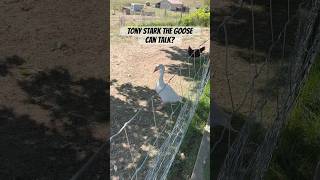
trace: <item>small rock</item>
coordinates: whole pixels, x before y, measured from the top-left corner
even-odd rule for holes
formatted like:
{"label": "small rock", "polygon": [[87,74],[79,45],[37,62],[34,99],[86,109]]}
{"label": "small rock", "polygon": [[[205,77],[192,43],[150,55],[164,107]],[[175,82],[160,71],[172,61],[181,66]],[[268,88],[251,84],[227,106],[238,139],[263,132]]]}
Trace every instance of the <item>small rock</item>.
{"label": "small rock", "polygon": [[185,160],[186,158],[184,153],[180,153],[180,156],[181,160]]}

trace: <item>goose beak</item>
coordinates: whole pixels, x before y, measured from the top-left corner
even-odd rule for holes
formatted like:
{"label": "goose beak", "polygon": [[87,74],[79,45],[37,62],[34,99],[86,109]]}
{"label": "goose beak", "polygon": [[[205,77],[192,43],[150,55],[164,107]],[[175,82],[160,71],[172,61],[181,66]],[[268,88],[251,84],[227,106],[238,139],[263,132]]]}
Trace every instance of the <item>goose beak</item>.
{"label": "goose beak", "polygon": [[156,67],[153,72],[154,74],[157,70],[158,72],[158,67]]}

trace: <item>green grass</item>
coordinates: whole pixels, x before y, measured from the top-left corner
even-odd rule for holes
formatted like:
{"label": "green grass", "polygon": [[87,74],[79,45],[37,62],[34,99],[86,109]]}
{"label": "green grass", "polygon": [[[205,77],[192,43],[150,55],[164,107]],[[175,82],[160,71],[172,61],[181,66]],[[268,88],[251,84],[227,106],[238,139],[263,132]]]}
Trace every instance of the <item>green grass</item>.
{"label": "green grass", "polygon": [[188,26],[201,26],[208,27],[210,24],[210,13],[209,8],[201,8],[191,13],[186,16],[182,17],[179,22],[179,25]]}
{"label": "green grass", "polygon": [[205,164],[204,175],[204,180],[210,180],[210,176],[211,178],[210,173],[210,162],[208,162]]}
{"label": "green grass", "polygon": [[[176,12],[168,10],[156,8],[153,5],[159,1],[153,0],[149,1],[152,4],[149,7],[145,6],[144,9],[145,12],[155,12],[155,16],[159,18],[155,18],[147,20],[148,18],[142,21],[136,20],[138,21],[126,21],[127,25],[150,26],[175,26],[179,25],[184,26],[201,26],[208,27],[210,24],[210,13],[208,9],[209,5],[210,4],[208,0],[204,0],[200,1],[200,6],[204,8],[196,9],[197,4],[193,0],[189,0],[183,1],[185,5],[190,8],[190,12],[186,13]],[[117,1],[113,0],[111,3],[111,9],[117,11],[119,14],[123,6],[129,6],[134,1],[126,0],[121,0]],[[136,0],[135,3],[145,4],[146,0]]]}
{"label": "green grass", "polygon": [[[200,144],[202,139],[203,131],[207,121],[209,113],[210,107],[210,84],[208,83],[205,88],[203,94],[200,99],[199,104],[193,119],[188,129],[179,151],[176,157],[171,169],[169,173],[168,179],[176,180],[183,179],[188,179],[191,177],[194,166],[197,156]],[[182,159],[180,155],[182,152],[185,156],[185,159]],[[209,171],[209,168],[206,169]]]}
{"label": "green grass", "polygon": [[294,179],[304,180],[304,179],[308,180],[313,179],[314,171],[317,163],[320,157],[320,58],[318,58],[311,70],[305,85],[300,94],[297,102],[290,116],[288,123],[282,133],[278,147],[274,153],[270,168],[265,179],[275,180],[273,179],[289,180]]}
{"label": "green grass", "polygon": [[185,26],[194,26],[209,27],[210,25],[210,15],[209,8],[201,8],[189,13],[184,13],[168,11],[163,12],[163,9],[159,10],[156,11],[156,15],[162,18],[155,20],[150,20],[139,24],[137,25],[148,26],[178,26],[176,25]]}
{"label": "green grass", "polygon": [[[147,1],[151,3],[152,6],[155,6],[153,5],[161,0],[134,0],[136,1],[128,0],[111,0],[110,3],[111,8],[118,8],[124,5],[130,5],[130,3],[135,2],[133,3],[138,3],[145,4]],[[196,6],[196,1],[192,0],[183,0],[184,5],[185,5],[192,8]],[[210,4],[210,0],[200,0],[200,4],[204,6],[209,6]]]}

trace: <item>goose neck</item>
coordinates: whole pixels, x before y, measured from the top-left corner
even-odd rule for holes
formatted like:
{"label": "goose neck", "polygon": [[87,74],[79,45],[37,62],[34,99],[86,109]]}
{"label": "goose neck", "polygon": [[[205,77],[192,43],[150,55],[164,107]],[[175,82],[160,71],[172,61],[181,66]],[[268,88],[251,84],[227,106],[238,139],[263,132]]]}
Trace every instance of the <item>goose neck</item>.
{"label": "goose neck", "polygon": [[164,79],[163,81],[164,74],[164,70],[162,69],[161,68],[160,73],[159,82],[162,84],[164,84]]}

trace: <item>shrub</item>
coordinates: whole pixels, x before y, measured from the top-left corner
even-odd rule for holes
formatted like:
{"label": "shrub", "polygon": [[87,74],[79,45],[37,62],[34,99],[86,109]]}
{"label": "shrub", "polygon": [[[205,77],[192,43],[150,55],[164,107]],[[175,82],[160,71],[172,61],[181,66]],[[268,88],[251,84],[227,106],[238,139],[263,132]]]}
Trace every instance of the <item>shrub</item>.
{"label": "shrub", "polygon": [[180,22],[179,20],[179,25],[190,26],[203,26],[208,27],[210,24],[210,12],[208,8],[200,8],[195,11],[181,18]]}
{"label": "shrub", "polygon": [[299,96],[297,103],[292,112],[287,125],[280,135],[282,135],[277,149],[274,153],[272,163],[266,178],[271,180],[276,179],[312,179],[316,165],[320,157],[320,105],[320,65],[320,59],[318,58],[311,70],[307,81]]}

